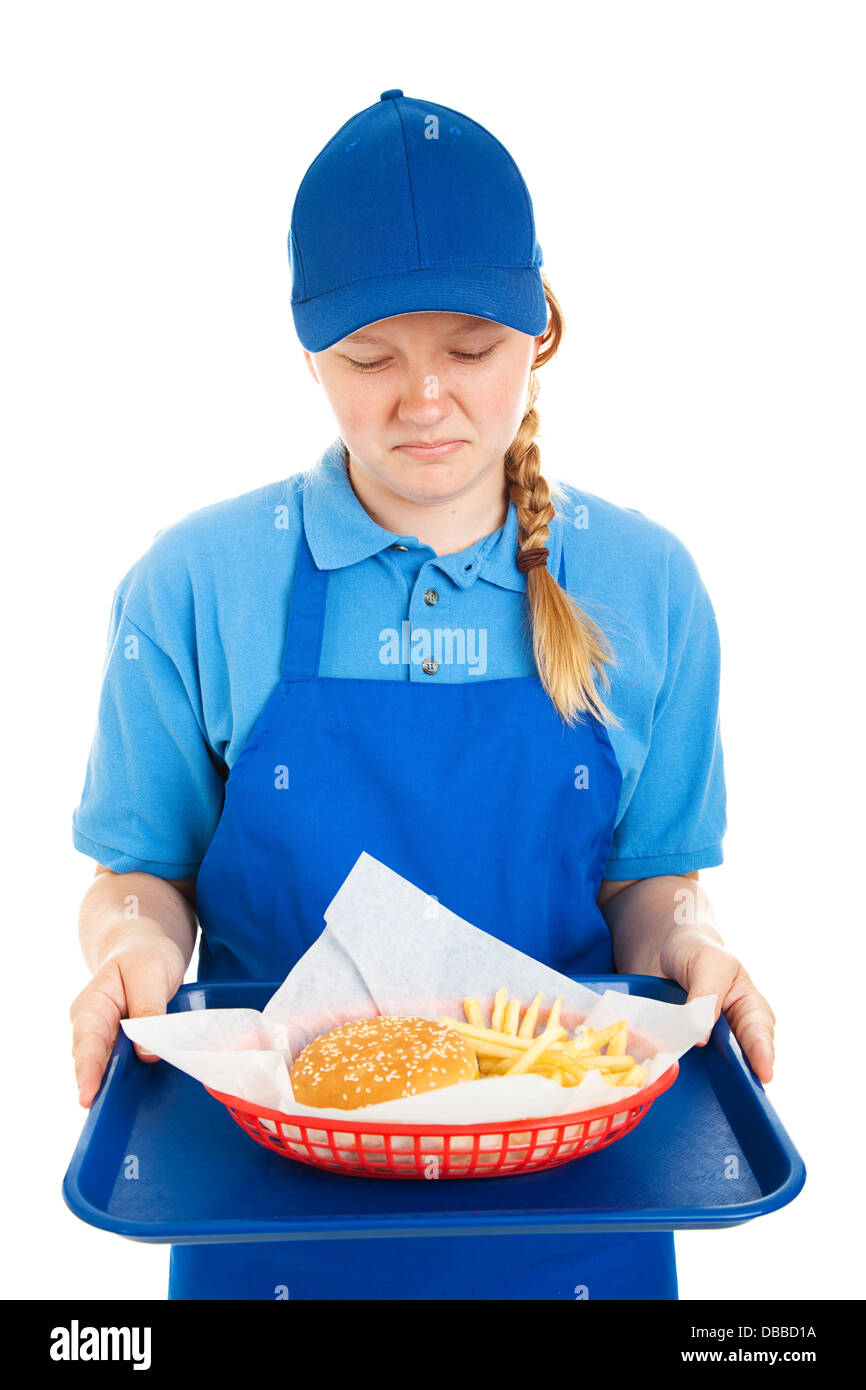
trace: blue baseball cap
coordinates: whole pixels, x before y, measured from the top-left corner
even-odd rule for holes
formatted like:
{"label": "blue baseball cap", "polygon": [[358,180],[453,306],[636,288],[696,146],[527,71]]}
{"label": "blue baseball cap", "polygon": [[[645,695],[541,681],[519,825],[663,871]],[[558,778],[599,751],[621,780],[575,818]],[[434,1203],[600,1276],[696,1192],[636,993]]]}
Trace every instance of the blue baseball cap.
{"label": "blue baseball cap", "polygon": [[406,97],[394,88],[345,123],[320,152],[303,177],[294,202],[288,246],[292,278],[292,312],[298,337],[306,350],[317,353],[372,322],[405,313],[435,311],[462,313],[493,320],[534,337],[544,334],[549,316],[541,277],[542,253],[536,237],[533,208],[527,187],[510,153],[484,127],[453,109]]}

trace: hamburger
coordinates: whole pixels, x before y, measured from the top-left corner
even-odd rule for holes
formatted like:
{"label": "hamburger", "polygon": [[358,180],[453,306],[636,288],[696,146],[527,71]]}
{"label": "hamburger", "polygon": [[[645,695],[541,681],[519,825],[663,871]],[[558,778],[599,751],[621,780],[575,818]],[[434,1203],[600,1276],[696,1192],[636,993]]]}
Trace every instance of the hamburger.
{"label": "hamburger", "polygon": [[479,1074],[475,1052],[465,1037],[444,1025],[420,1017],[384,1015],[348,1022],[314,1039],[299,1054],[291,1067],[290,1078],[295,1099],[303,1105],[351,1110],[376,1103],[400,1099],[476,1079]]}

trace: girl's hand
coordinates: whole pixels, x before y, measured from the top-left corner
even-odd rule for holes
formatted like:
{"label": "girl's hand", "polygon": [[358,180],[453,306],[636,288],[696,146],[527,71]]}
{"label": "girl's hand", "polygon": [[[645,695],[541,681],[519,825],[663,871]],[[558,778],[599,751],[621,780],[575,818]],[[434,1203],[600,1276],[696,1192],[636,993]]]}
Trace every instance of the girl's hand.
{"label": "girl's hand", "polygon": [[[742,964],[720,943],[697,928],[676,932],[665,942],[660,954],[661,973],[679,983],[688,993],[688,1000],[713,993],[717,995],[714,1024],[723,1012],[754,1073],[762,1083],[770,1082],[773,1073],[775,1016],[767,1000],[759,993]],[[710,1034],[697,1045],[705,1046]]]}
{"label": "girl's hand", "polygon": [[[186,965],[181,948],[169,938],[145,931],[139,936],[126,936],[122,947],[107,959],[72,1003],[69,1014],[73,1027],[73,1055],[80,1103],[85,1109],[90,1107],[98,1091],[119,1030],[120,1019],[163,1014],[183,980]],[[156,1061],[156,1057],[134,1044],[136,1053],[142,1061]]]}

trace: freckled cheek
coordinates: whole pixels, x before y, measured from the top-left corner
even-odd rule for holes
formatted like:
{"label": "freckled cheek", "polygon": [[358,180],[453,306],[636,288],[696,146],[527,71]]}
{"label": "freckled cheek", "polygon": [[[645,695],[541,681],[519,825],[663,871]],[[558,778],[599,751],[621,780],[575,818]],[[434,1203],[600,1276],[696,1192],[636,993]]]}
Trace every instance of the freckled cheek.
{"label": "freckled cheek", "polygon": [[466,408],[470,410],[478,422],[485,421],[500,427],[505,426],[506,434],[512,419],[518,425],[522,415],[522,407],[525,397],[520,378],[503,378],[502,374],[492,375],[488,378],[478,382],[472,392],[468,394],[465,402]]}
{"label": "freckled cheek", "polygon": [[504,381],[499,377],[493,385],[490,392],[491,402],[496,411],[503,414],[513,409],[519,397],[520,383],[518,379]]}
{"label": "freckled cheek", "polygon": [[503,380],[501,375],[493,374],[468,374],[451,378],[443,388],[467,414],[478,420],[496,418],[513,403],[513,391],[508,382]]}
{"label": "freckled cheek", "polygon": [[346,395],[339,403],[339,416],[343,429],[356,437],[361,437],[375,429],[382,412],[382,406],[370,395],[362,398],[352,395]]}

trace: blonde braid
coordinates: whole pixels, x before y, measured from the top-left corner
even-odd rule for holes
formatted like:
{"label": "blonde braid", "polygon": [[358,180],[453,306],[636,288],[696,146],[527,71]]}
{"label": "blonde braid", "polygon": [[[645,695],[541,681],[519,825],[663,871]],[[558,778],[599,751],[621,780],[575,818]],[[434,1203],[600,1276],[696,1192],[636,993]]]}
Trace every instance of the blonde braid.
{"label": "blonde braid", "polygon": [[[619,726],[620,721],[607,709],[598,696],[592,676],[597,672],[606,690],[611,687],[605,667],[616,660],[602,631],[562,588],[545,564],[537,564],[526,572],[528,610],[535,660],[541,683],[566,724],[573,724],[581,713],[590,712],[601,721]],[[534,405],[540,388],[534,372],[555,354],[564,330],[564,321],[557,301],[542,271],[545,294],[552,313],[531,373],[527,408],[515,438],[505,455],[505,475],[518,518],[518,553],[546,546],[550,525],[556,514],[551,495],[562,496],[555,483],[552,487],[541,473],[541,459],[537,441],[539,417]]]}

